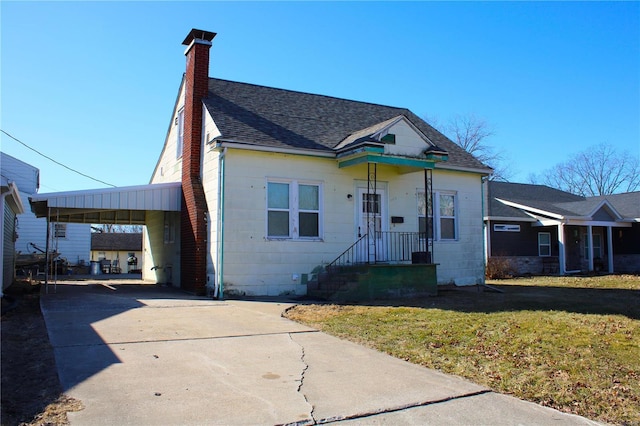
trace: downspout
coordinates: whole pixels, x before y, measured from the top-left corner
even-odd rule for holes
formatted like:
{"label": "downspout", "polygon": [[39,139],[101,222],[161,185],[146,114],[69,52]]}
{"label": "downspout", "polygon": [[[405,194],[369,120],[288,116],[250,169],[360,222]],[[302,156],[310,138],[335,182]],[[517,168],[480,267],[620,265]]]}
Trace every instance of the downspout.
{"label": "downspout", "polygon": [[486,270],[489,254],[487,250],[488,245],[487,240],[489,237],[490,228],[488,228],[488,220],[486,225],[484,221],[485,203],[484,187],[488,177],[481,177],[481,218],[483,233],[482,243],[483,247],[483,274],[481,280],[481,284],[485,284]]}
{"label": "downspout", "polygon": [[217,273],[218,297],[221,301],[224,299],[224,284],[223,279],[224,275],[223,271],[224,253],[224,213],[225,175],[225,159],[227,150],[226,146],[219,155],[218,180],[218,237],[217,260]]}
{"label": "downspout", "polygon": [[45,255],[45,290],[48,295],[49,275],[49,269],[50,253],[49,255],[50,247],[50,222],[51,208],[49,207],[47,208],[46,227],[46,232]]}

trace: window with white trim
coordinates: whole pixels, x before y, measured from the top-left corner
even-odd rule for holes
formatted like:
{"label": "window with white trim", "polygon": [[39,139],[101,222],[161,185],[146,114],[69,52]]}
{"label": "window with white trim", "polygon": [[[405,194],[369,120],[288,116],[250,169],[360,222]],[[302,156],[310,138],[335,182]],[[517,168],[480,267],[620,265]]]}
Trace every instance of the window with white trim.
{"label": "window with white trim", "polygon": [[[593,253],[594,259],[602,258],[602,249],[601,234],[592,234],[593,248]],[[584,258],[589,260],[589,242],[588,235],[584,233],[585,249],[585,253]]]}
{"label": "window with white trim", "polygon": [[275,239],[321,239],[322,223],[321,209],[322,199],[322,187],[320,183],[314,182],[291,180],[268,180],[267,185],[267,237]]}
{"label": "window with white trim", "polygon": [[546,257],[551,256],[551,234],[548,232],[538,232],[538,249],[540,257]]}
{"label": "window with white trim", "polygon": [[67,223],[55,223],[54,226],[54,237],[57,238],[66,238]]}
{"label": "window with white trim", "polygon": [[[418,216],[419,232],[424,233],[429,232],[429,238],[432,238],[431,231],[431,222],[433,221],[433,230],[437,240],[445,241],[458,239],[457,222],[457,205],[456,194],[452,192],[446,192],[434,191],[433,197],[434,199],[434,206],[428,212],[424,192],[418,192]],[[435,219],[432,213],[435,211]]]}
{"label": "window with white trim", "polygon": [[439,194],[438,200],[439,222],[439,231],[438,235],[440,240],[457,240],[456,205],[455,194]]}
{"label": "window with white trim", "polygon": [[176,158],[182,157],[183,151],[184,124],[184,108],[182,108],[178,111],[178,115],[176,119],[178,128],[177,131],[177,139]]}

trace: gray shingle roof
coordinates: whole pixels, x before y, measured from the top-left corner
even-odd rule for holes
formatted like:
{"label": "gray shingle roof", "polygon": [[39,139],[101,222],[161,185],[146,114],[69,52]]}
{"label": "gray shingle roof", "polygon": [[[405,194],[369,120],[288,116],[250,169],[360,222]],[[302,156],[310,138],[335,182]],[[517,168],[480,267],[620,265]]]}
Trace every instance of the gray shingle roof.
{"label": "gray shingle roof", "polygon": [[605,200],[625,219],[640,218],[640,192],[634,192],[594,197],[583,197],[543,185],[539,185],[499,182],[489,182],[489,216],[498,217],[529,217],[519,209],[505,205],[497,200],[498,198],[537,209],[567,217],[584,217],[593,213],[596,208]]}
{"label": "gray shingle roof", "polygon": [[398,116],[403,115],[435,144],[449,153],[448,165],[468,168],[487,169],[487,167],[406,108],[399,108],[300,92],[210,78],[208,96],[204,101],[206,107],[222,134],[222,139],[267,147],[303,149],[330,152],[342,141],[352,134]]}
{"label": "gray shingle roof", "polygon": [[115,251],[119,250],[124,251],[142,251],[142,233],[91,233],[91,250],[104,250]]}

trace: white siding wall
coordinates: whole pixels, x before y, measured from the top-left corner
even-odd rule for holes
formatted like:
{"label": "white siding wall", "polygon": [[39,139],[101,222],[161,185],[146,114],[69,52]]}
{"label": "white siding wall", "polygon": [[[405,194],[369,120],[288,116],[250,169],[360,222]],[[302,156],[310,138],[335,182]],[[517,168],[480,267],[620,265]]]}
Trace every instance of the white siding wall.
{"label": "white siding wall", "polygon": [[484,268],[483,229],[481,180],[480,175],[469,173],[442,171],[435,171],[433,178],[433,191],[455,191],[457,204],[458,216],[457,230],[458,234],[458,241],[436,241],[434,245],[434,262],[440,264],[437,270],[439,283],[454,283],[460,285],[472,285],[484,282]]}
{"label": "white siding wall", "polygon": [[181,157],[177,155],[177,145],[178,125],[175,124],[180,109],[184,107],[184,91],[181,87],[178,98],[177,107],[171,119],[168,133],[164,148],[159,159],[154,173],[151,179],[150,183],[154,183],[177,182],[181,181],[181,168],[182,164]]}
{"label": "white siding wall", "polygon": [[[18,216],[18,224],[17,228],[18,238],[15,243],[15,252],[26,253],[38,252],[28,244],[33,243],[44,251],[46,246],[46,219],[42,218],[38,219],[31,211],[28,202],[29,197],[36,194],[38,187],[39,171],[35,167],[2,153],[2,174],[12,181],[16,183],[19,189],[21,198],[25,204],[25,213]],[[66,237],[57,240],[57,251],[73,265],[76,265],[83,262],[87,264],[90,258],[90,224],[67,224]]]}
{"label": "white siding wall", "polygon": [[2,209],[0,213],[4,215],[3,224],[3,229],[0,229],[2,233],[2,242],[3,246],[2,253],[2,277],[0,277],[2,281],[0,289],[0,294],[2,294],[2,290],[10,286],[13,282],[15,266],[15,247],[13,243],[14,241],[14,221],[16,214],[8,204],[9,203],[1,203]]}
{"label": "white siding wall", "polygon": [[[37,168],[4,153],[0,153],[0,164],[3,176],[5,176],[9,181],[14,182],[20,191],[29,194],[33,194],[38,191],[39,183],[39,171]],[[23,199],[24,204],[28,203],[27,199]],[[29,208],[26,204],[24,208]]]}
{"label": "white siding wall", "polygon": [[[281,154],[230,150],[226,153],[225,185],[224,292],[256,295],[306,294],[306,288],[299,279],[294,281],[292,276],[309,273],[317,266],[332,261],[355,241],[357,230],[356,222],[356,188],[366,181],[366,164],[340,170],[334,160]],[[453,281],[463,285],[481,282],[483,273],[482,231],[480,176],[475,174],[435,171],[433,188],[457,193],[459,240],[450,242],[436,242],[435,247],[435,262],[440,263],[438,270],[439,282],[445,283]],[[323,241],[267,240],[266,235],[266,177],[275,178],[306,179],[322,182],[324,203],[322,207],[324,231]],[[396,167],[378,166],[378,181],[386,183],[388,190],[388,216],[404,216],[405,222],[400,225],[388,225],[391,231],[418,231],[417,192],[424,189],[424,171],[398,175]],[[212,167],[207,185],[211,212],[214,192],[218,190]],[[349,201],[347,194],[355,195]]]}
{"label": "white siding wall", "polygon": [[207,147],[204,152],[203,163],[203,185],[209,214],[208,227],[208,236],[207,243],[208,247],[207,254],[207,285],[211,290],[217,282],[217,278],[218,250],[220,241],[219,224],[220,226],[219,207],[219,177],[221,153],[211,150]]}
{"label": "white siding wall", "polygon": [[389,154],[398,155],[417,156],[423,153],[428,146],[426,142],[413,129],[406,121],[401,120],[389,129],[389,133],[396,135],[396,144],[389,144],[385,145],[385,152]]}
{"label": "white siding wall", "polygon": [[[170,284],[175,287],[180,287],[180,212],[165,213],[158,211],[147,211],[146,216],[146,226],[143,235],[143,261],[142,276],[143,280],[159,283]],[[182,177],[182,157],[177,152],[178,128],[176,122],[179,112],[184,106],[184,86],[181,86],[176,103],[176,107],[170,120],[167,138],[154,172],[149,183],[181,182]],[[169,226],[173,227],[172,232],[174,237],[172,241],[165,241],[165,221],[169,221]]]}
{"label": "white siding wall", "polygon": [[[175,287],[180,287],[180,212],[147,211],[146,216],[146,225],[143,234],[142,280],[166,284],[170,284]],[[170,232],[172,237],[168,241],[165,235],[165,223],[174,228]]]}
{"label": "white siding wall", "polygon": [[[87,265],[90,259],[90,251],[91,231],[90,224],[80,224],[68,223],[66,226],[66,237],[55,239],[51,242],[50,250],[57,249],[58,253],[72,265],[76,265],[83,264]],[[18,216],[18,227],[17,231],[19,236],[16,242],[16,251],[23,253],[32,253],[37,252],[30,244],[31,242],[44,251],[46,247],[46,218],[37,218],[30,210]],[[22,198],[27,200],[28,194],[21,194]]]}

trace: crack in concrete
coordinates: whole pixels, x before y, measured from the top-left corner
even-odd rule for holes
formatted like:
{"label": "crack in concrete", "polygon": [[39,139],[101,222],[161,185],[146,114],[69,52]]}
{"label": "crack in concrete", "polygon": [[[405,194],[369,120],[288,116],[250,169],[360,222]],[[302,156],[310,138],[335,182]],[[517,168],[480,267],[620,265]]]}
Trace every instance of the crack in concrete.
{"label": "crack in concrete", "polygon": [[302,362],[303,368],[301,372],[297,390],[303,397],[305,401],[311,409],[310,412],[311,422],[310,424],[307,420],[300,422],[289,423],[286,425],[297,426],[312,424],[313,425],[318,424],[314,416],[314,412],[315,408],[313,404],[309,401],[306,394],[302,392],[302,388],[304,384],[305,375],[309,367],[308,363],[306,361],[305,357],[306,355],[304,346],[295,340],[293,338],[293,333],[289,333],[289,337],[291,341],[300,347],[301,351],[300,361]]}
{"label": "crack in concrete", "polygon": [[326,424],[348,420],[361,419],[378,415],[396,412],[419,407],[428,406],[460,399],[472,397],[488,393],[492,393],[493,391],[489,389],[484,389],[479,391],[444,398],[437,400],[413,403],[400,406],[387,408],[365,413],[341,416],[336,416],[317,420],[313,419],[315,425]]}

